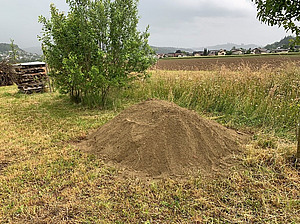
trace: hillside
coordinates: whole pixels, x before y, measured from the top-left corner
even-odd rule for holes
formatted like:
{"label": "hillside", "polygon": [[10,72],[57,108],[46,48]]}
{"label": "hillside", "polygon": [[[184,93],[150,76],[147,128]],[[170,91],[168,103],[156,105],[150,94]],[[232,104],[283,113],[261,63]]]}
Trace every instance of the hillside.
{"label": "hillside", "polygon": [[161,47],[151,46],[152,49],[158,54],[164,54],[176,52],[178,50],[189,52],[193,52],[195,50],[188,48],[183,48],[167,47]]}
{"label": "hillside", "polygon": [[292,36],[287,36],[285,37],[278,42],[275,42],[271,44],[266,45],[265,48],[269,50],[274,49],[287,49],[289,48],[290,40],[294,40],[296,38]]}
{"label": "hillside", "polygon": [[[0,43],[0,53],[2,53],[7,52],[11,50],[11,45],[6,43]],[[20,50],[23,51],[17,46],[19,45],[14,45],[14,46],[16,50]]]}
{"label": "hillside", "polygon": [[158,54],[164,54],[176,52],[178,50],[189,52],[193,52],[197,50],[202,50],[205,48],[207,48],[209,50],[217,50],[221,49],[230,50],[234,47],[237,48],[241,48],[246,49],[253,48],[251,49],[258,47],[258,45],[252,44],[242,44],[229,43],[225,44],[221,44],[212,46],[202,47],[192,48],[194,49],[188,48],[183,48],[167,47],[163,47],[151,46],[154,51]]}
{"label": "hillside", "polygon": [[258,45],[252,44],[240,44],[230,43],[226,43],[228,44],[223,44],[211,46],[207,46],[206,48],[210,50],[217,50],[221,49],[230,50],[234,47],[238,49],[240,48],[247,49],[251,48],[252,49],[258,47]]}
{"label": "hillside", "polygon": [[41,47],[42,46],[34,46],[36,47],[32,47],[24,48],[25,51],[33,54],[43,55],[43,53]]}
{"label": "hillside", "polygon": [[[14,45],[15,50],[16,48],[17,54],[17,62],[26,62],[37,61],[42,60],[40,55],[39,55],[35,53],[30,53],[20,48],[19,47],[18,45]],[[11,51],[11,45],[6,43],[0,43],[0,61],[4,60],[8,60],[10,59]]]}

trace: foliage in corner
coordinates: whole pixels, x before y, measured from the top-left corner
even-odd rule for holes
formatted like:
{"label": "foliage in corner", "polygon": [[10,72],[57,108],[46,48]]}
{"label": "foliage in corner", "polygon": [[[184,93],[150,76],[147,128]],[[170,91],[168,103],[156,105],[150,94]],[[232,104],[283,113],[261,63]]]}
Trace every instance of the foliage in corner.
{"label": "foliage in corner", "polygon": [[70,94],[71,97],[76,103],[88,101],[91,105],[100,104],[105,105],[111,89],[123,87],[138,77],[146,77],[146,71],[154,62],[153,51],[148,44],[148,27],[144,33],[137,30],[138,20],[137,0],[67,0],[70,10],[67,15],[61,12],[51,3],[50,8],[51,15],[50,20],[43,16],[39,16],[39,22],[43,24],[43,31],[40,40],[42,41],[43,51],[47,62],[50,68],[50,74],[54,79],[62,92]]}
{"label": "foliage in corner", "polygon": [[300,20],[300,7],[299,0],[279,0],[281,1],[275,0],[251,0],[256,4],[257,8],[257,16],[259,20],[271,26],[278,25],[279,27],[283,27],[286,31],[290,31],[297,36],[295,40],[293,44],[300,44],[300,28],[299,24]]}
{"label": "foliage in corner", "polygon": [[[257,14],[258,19],[267,24],[272,26],[277,25],[284,28],[286,31],[290,31],[296,35],[296,37],[292,44],[292,46],[300,43],[300,25],[299,27],[300,21],[300,7],[299,0],[279,0],[281,1],[275,0],[252,0],[257,6],[258,13]],[[296,159],[300,161],[300,138],[298,138],[298,142]],[[300,132],[300,116],[298,119],[298,136]],[[300,110],[299,113],[300,115]]]}

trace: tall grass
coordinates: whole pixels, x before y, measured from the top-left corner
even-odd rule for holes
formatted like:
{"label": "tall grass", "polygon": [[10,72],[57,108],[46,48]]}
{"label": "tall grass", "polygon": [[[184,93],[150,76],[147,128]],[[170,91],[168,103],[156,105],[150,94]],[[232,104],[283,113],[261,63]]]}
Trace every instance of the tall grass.
{"label": "tall grass", "polygon": [[221,122],[230,123],[236,126],[242,125],[268,129],[274,129],[278,131],[289,131],[294,129],[299,118],[300,102],[300,68],[293,64],[288,64],[277,69],[271,69],[267,68],[254,72],[246,65],[236,71],[229,70],[224,67],[212,72],[190,71],[166,71],[156,70],[152,71],[152,76],[149,80],[136,82],[133,87],[123,92],[125,98],[137,101],[149,98],[157,98],[172,101],[181,106],[214,116],[219,117]]}

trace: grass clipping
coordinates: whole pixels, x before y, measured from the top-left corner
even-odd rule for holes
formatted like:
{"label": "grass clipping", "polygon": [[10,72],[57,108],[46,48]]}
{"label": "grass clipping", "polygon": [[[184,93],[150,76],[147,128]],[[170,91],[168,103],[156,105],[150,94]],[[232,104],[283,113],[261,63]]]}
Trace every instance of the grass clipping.
{"label": "grass clipping", "polygon": [[232,130],[228,129],[213,121],[202,118],[195,112],[180,107],[173,103],[161,100],[151,99],[133,106],[125,110],[112,120],[90,135],[84,144],[86,150],[90,153],[95,154],[106,160],[111,161],[121,166],[147,175],[152,177],[161,176],[174,176],[190,174],[199,171],[206,173],[210,173],[214,171],[222,170],[230,164],[233,158],[233,154],[238,153],[241,148],[240,144],[247,136]]}

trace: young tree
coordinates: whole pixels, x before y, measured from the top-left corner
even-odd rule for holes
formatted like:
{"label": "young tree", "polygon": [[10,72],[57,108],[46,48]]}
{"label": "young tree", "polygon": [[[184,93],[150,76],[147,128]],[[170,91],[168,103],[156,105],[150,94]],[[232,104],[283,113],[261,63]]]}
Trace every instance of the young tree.
{"label": "young tree", "polygon": [[283,27],[286,31],[290,31],[296,35],[295,43],[300,43],[300,28],[299,24],[300,20],[300,5],[299,0],[279,0],[281,1],[275,0],[251,0],[256,4],[258,13],[257,14],[258,19],[263,22],[271,26],[278,25],[279,27]]}
{"label": "young tree", "polygon": [[45,58],[50,68],[50,75],[53,76],[58,86],[63,93],[68,93],[75,102],[84,102],[88,99],[93,104],[100,104],[105,105],[109,92],[113,88],[119,88],[126,85],[137,77],[146,75],[146,71],[154,62],[153,52],[148,43],[148,27],[144,33],[137,30],[138,20],[138,12],[137,8],[138,0],[65,0],[69,4],[70,12],[66,15],[61,12],[52,4],[50,6],[51,18],[49,19],[43,16],[39,16],[39,22],[43,24],[43,30],[41,38]]}
{"label": "young tree", "polygon": [[[257,6],[258,13],[257,14],[258,19],[265,23],[272,26],[277,25],[284,28],[286,31],[290,31],[296,35],[296,40],[295,38],[294,44],[300,44],[300,25],[299,27],[300,21],[300,5],[299,0],[279,0],[281,1],[275,0],[252,0]],[[299,109],[298,121],[297,130],[298,139],[296,159],[300,160],[300,136],[299,138],[300,132],[300,107]]]}
{"label": "young tree", "polygon": [[11,41],[10,46],[11,50],[10,55],[10,61],[11,63],[15,63],[17,62],[18,54],[16,47],[15,43],[14,45],[14,40],[12,39],[10,39],[10,43]]}

